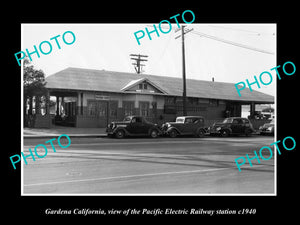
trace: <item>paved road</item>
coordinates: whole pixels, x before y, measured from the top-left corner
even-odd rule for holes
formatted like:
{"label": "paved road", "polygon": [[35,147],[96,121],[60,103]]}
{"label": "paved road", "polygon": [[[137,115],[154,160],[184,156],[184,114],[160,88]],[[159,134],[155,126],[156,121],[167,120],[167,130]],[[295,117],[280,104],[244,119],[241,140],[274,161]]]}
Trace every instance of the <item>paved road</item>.
{"label": "paved road", "polygon": [[[254,194],[274,194],[274,158],[267,161],[262,161],[259,165],[255,159],[252,167],[245,164],[239,172],[233,159],[248,154],[253,156],[253,150],[258,150],[263,146],[268,146],[273,142],[273,137],[252,136],[254,137],[236,137],[222,138],[216,137],[194,138],[160,138],[156,139],[144,138],[111,139],[107,138],[73,138],[70,146],[64,150],[55,143],[56,152],[52,151],[50,144],[45,144],[48,148],[48,155],[43,158],[38,158],[34,161],[28,158],[28,165],[23,164],[23,194],[135,194]],[[33,150],[35,145],[44,143],[46,139],[35,139],[33,140],[24,140],[24,154],[28,153],[29,147]],[[38,153],[41,155],[45,154],[43,148],[38,148]],[[266,152],[265,159],[270,155]]]}

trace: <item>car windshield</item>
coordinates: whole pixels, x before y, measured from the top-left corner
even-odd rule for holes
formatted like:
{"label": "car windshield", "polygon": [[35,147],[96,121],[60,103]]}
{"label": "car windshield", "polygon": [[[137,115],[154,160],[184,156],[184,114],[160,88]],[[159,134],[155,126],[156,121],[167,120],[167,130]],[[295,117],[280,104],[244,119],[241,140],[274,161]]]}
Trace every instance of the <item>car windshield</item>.
{"label": "car windshield", "polygon": [[128,122],[126,121],[131,121],[131,117],[127,116],[129,117],[125,117],[123,121]]}
{"label": "car windshield", "polygon": [[184,118],[176,118],[176,123],[184,123]]}
{"label": "car windshield", "polygon": [[227,118],[221,123],[232,123],[233,121],[233,119],[231,118]]}

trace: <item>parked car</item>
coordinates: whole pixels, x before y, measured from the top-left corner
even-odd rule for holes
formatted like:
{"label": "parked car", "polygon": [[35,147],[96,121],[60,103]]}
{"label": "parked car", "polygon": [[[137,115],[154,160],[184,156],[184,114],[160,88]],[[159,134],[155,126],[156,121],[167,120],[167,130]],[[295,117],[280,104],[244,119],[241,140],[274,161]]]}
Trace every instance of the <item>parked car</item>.
{"label": "parked car", "polygon": [[141,116],[126,116],[123,121],[117,122],[113,122],[109,124],[106,130],[106,132],[109,136],[113,136],[117,138],[122,138],[126,136],[149,136],[153,138],[154,138],[158,137],[161,133],[161,131],[158,125],[150,122]]}
{"label": "parked car", "polygon": [[271,123],[265,123],[263,126],[259,127],[259,131],[261,135],[270,134],[270,135],[274,135],[274,131],[275,119],[273,119],[269,122]]}
{"label": "parked car", "polygon": [[247,136],[254,132],[254,131],[253,127],[251,123],[247,118],[235,117],[231,117],[224,119],[222,122],[218,123],[214,123],[212,127],[209,128],[209,131],[210,135],[215,135],[228,136],[232,134],[244,134]]}
{"label": "parked car", "polygon": [[173,138],[179,135],[194,135],[198,137],[203,137],[206,131],[205,132],[204,123],[204,118],[200,116],[182,116],[176,118],[176,122],[168,122],[162,125],[162,130],[163,134],[167,135]]}

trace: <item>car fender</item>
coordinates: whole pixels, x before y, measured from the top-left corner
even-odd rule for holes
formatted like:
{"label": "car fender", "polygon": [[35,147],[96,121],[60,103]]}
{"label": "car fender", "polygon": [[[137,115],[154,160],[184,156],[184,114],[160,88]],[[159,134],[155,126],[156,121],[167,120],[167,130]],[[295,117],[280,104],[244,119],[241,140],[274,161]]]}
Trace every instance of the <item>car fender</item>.
{"label": "car fender", "polygon": [[195,134],[199,134],[197,133],[201,130],[203,130],[204,133],[208,133],[207,132],[204,127],[201,127],[197,128],[197,129]]}
{"label": "car fender", "polygon": [[115,133],[120,130],[124,131],[125,133],[125,135],[130,135],[130,133],[124,128],[126,127],[116,127],[118,128],[114,128],[116,129],[112,132]]}
{"label": "car fender", "polygon": [[171,132],[172,130],[176,130],[178,134],[182,134],[181,133],[178,129],[174,127],[171,127],[167,129],[167,133]]}
{"label": "car fender", "polygon": [[158,133],[159,136],[161,134],[161,130],[157,127],[152,127],[148,130],[148,134],[149,136],[152,130],[156,130]]}
{"label": "car fender", "polygon": [[228,130],[230,135],[231,133],[232,135],[232,129],[228,127],[224,128],[220,128],[222,129],[220,131],[224,130]]}
{"label": "car fender", "polygon": [[252,127],[248,127],[244,130],[250,130],[251,132],[250,133],[256,132],[255,131]]}

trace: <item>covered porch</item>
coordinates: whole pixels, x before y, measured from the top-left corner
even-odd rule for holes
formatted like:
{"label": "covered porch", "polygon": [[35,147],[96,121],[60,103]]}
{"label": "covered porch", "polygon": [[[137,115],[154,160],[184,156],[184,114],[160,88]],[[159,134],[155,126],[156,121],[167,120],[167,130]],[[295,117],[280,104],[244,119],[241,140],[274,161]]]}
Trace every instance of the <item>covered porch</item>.
{"label": "covered porch", "polygon": [[80,99],[79,93],[75,91],[49,90],[49,94],[51,106],[50,107],[51,123],[54,125],[68,126],[72,127],[76,127],[76,118],[78,107],[77,108],[78,102],[79,97]]}
{"label": "covered porch", "polygon": [[[248,118],[251,122],[254,128],[254,129],[258,129],[258,128],[266,123],[269,123],[271,119],[275,117],[275,112],[274,108],[275,108],[274,102],[257,102],[251,101],[253,102],[242,102],[241,105],[241,117],[243,117]],[[272,110],[268,110],[268,113],[263,113],[264,108],[265,109],[274,109]]]}
{"label": "covered porch", "polygon": [[77,107],[79,104],[78,99],[80,99],[80,93],[75,91],[63,90],[58,90],[48,89],[46,94],[42,96],[33,96],[25,100],[23,109],[25,113],[24,114],[24,127],[33,128],[50,128],[56,125],[63,126],[76,127],[76,116],[78,113],[79,107]]}

